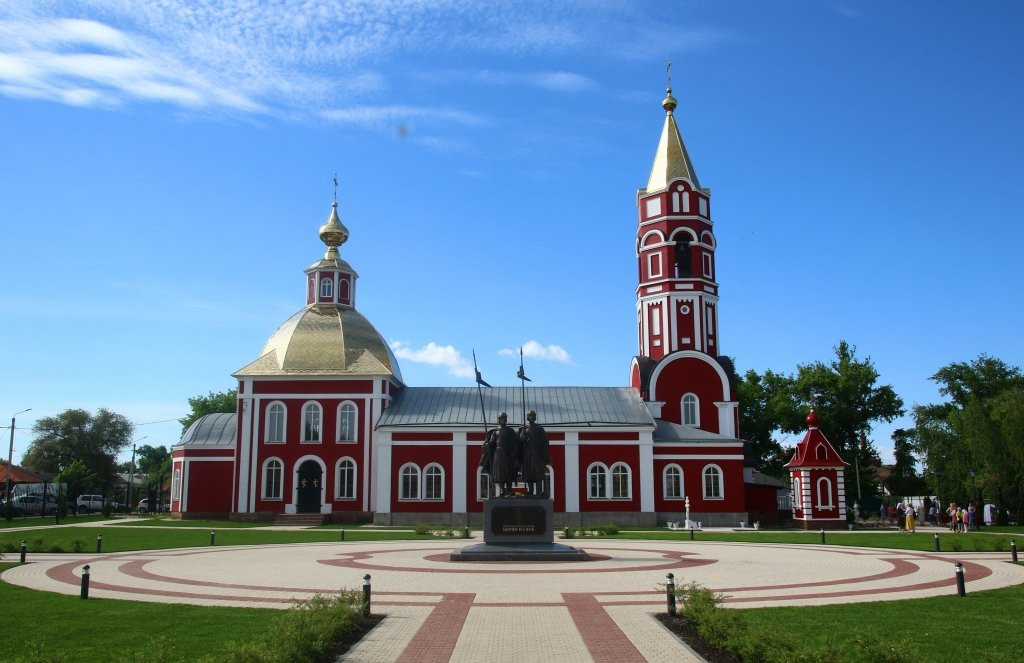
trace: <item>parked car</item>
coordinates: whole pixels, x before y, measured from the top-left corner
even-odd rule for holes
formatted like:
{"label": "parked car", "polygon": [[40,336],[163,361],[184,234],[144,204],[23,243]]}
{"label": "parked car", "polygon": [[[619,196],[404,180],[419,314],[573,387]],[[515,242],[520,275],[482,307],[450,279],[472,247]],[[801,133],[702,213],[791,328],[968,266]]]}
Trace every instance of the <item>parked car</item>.
{"label": "parked car", "polygon": [[87,514],[91,512],[97,512],[102,511],[105,501],[102,495],[88,494],[90,495],[80,495],[77,500],[76,505],[77,512]]}
{"label": "parked car", "polygon": [[35,494],[16,496],[11,500],[14,516],[33,515],[55,515],[57,507],[57,501],[56,497],[48,494],[46,496]]}
{"label": "parked car", "polygon": [[156,502],[155,509],[151,508],[149,499],[143,499],[138,502],[137,509],[139,513],[153,513],[169,511],[169,504],[166,505],[159,501]]}

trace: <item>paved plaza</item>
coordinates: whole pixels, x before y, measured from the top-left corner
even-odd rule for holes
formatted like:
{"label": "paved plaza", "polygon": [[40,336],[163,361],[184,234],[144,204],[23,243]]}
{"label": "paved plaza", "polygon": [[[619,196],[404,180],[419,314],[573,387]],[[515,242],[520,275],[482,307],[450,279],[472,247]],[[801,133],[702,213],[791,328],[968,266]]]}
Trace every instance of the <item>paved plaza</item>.
{"label": "paved plaza", "polygon": [[1009,564],[1009,553],[934,553],[835,546],[582,539],[571,542],[596,558],[589,562],[450,562],[449,553],[467,541],[414,541],[331,543],[199,548],[102,554],[33,554],[28,564],[5,571],[3,581],[40,590],[78,594],[83,564],[91,565],[91,597],[228,606],[287,607],[314,594],[361,588],[363,575],[372,575],[373,611],[388,616],[340,660],[352,662],[416,661],[421,663],[494,660],[493,651],[515,653],[517,660],[623,662],[699,660],[652,616],[665,610],[665,594],[657,589],[671,571],[680,582],[697,582],[725,596],[726,605],[736,607],[799,605],[906,599],[956,593],[954,562],[963,562],[968,593],[1024,583],[1024,567]]}

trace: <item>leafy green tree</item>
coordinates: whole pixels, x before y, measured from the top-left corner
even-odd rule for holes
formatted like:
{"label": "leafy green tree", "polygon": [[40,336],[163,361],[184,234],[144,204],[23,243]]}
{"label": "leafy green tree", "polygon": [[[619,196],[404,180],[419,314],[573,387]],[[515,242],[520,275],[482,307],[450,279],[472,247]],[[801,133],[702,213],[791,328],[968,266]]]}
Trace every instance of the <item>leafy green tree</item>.
{"label": "leafy green tree", "polygon": [[775,437],[780,429],[781,413],[790,410],[792,378],[766,370],[763,375],[749,369],[738,383],[740,431],[742,438],[751,442],[755,465],[758,471],[779,478],[785,478],[784,464],[788,462],[789,456]]}
{"label": "leafy green tree", "polygon": [[1012,505],[1019,512],[1024,503],[1024,416],[1021,409],[1024,404],[1024,377],[1019,368],[983,354],[971,362],[954,362],[938,370],[931,379],[938,383],[940,394],[950,399],[942,403],[917,406],[914,410],[915,425],[914,436],[916,449],[924,456],[929,470],[928,478],[937,494],[947,501],[970,501],[978,498],[980,492],[1000,504],[999,517],[1005,519],[1005,507]]}
{"label": "leafy green tree", "polygon": [[867,438],[876,422],[892,422],[904,413],[902,400],[890,385],[878,385],[879,374],[869,357],[862,360],[856,356],[856,348],[843,339],[835,349],[835,357],[830,363],[820,362],[798,365],[796,376],[792,380],[788,404],[780,401],[777,413],[779,428],[784,432],[799,434],[805,430],[808,406],[813,405],[819,417],[819,426],[844,460],[852,465],[847,476],[848,495],[855,496],[856,477],[853,470],[859,468],[862,492],[869,496],[877,493],[877,483],[872,466],[882,464],[877,449]]}
{"label": "leafy green tree", "polygon": [[179,419],[184,431],[199,418],[208,414],[219,413],[233,413],[237,411],[237,388],[219,392],[210,392],[205,396],[198,396],[187,399],[191,410],[188,416]]}
{"label": "leafy green tree", "polygon": [[79,409],[68,409],[54,416],[38,419],[33,428],[34,438],[21,462],[31,470],[56,474],[61,463],[67,467],[80,460],[88,472],[95,476],[95,485],[89,488],[106,487],[111,485],[116,469],[116,455],[129,444],[132,437],[133,425],[127,418],[101,407],[95,414]]}
{"label": "leafy green tree", "polygon": [[82,460],[75,460],[64,468],[64,470],[56,477],[56,481],[65,485],[65,497],[69,502],[73,501],[80,495],[87,492],[99,483],[97,475],[93,471],[88,468]]}
{"label": "leafy green tree", "polygon": [[144,487],[156,487],[162,482],[162,478],[170,475],[171,461],[171,455],[167,448],[162,446],[143,445],[136,450],[137,472],[147,475],[143,483]]}
{"label": "leafy green tree", "polygon": [[887,486],[892,495],[905,496],[920,495],[926,491],[926,486],[917,469],[917,459],[914,453],[914,431],[905,429],[896,429],[892,435],[895,462]]}

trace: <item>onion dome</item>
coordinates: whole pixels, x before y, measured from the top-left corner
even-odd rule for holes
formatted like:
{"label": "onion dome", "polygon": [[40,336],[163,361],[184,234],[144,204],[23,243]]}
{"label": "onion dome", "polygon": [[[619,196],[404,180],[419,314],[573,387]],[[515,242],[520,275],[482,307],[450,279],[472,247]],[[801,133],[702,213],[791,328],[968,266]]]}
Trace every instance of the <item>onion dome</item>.
{"label": "onion dome", "polygon": [[340,221],[335,199],[328,220],[319,229],[319,237],[327,247],[324,256],[305,270],[307,286],[306,306],[286,320],[268,340],[258,358],[235,373],[234,377],[279,376],[318,376],[323,377],[384,376],[402,380],[397,360],[386,342],[370,322],[355,309],[356,272],[339,255],[338,248],[349,239],[349,231]]}
{"label": "onion dome", "polygon": [[819,417],[812,406],[805,420],[806,423],[809,429],[818,428],[819,424]]}

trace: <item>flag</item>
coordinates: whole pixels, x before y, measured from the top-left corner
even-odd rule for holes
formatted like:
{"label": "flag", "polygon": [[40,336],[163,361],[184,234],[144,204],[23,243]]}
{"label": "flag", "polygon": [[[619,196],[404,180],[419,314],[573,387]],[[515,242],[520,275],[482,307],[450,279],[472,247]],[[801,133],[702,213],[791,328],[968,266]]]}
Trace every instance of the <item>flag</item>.
{"label": "flag", "polygon": [[474,349],[473,354],[474,368],[475,376],[475,380],[478,385],[485,386],[490,388],[492,387],[490,384],[483,380],[481,373],[477,367],[477,364]]}
{"label": "flag", "polygon": [[517,373],[517,377],[521,380],[528,381],[533,381],[525,375],[523,361],[523,351],[520,347],[520,366]]}

